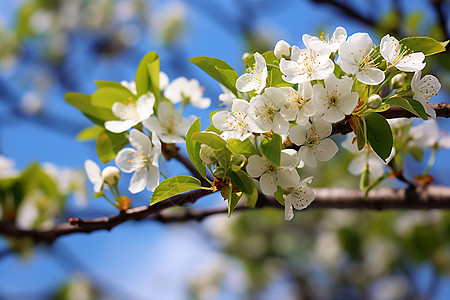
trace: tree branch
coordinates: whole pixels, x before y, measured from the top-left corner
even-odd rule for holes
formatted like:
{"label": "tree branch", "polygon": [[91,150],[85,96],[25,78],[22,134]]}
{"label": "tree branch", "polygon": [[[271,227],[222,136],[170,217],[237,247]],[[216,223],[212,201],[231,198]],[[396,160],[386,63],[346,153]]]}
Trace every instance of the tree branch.
{"label": "tree branch", "polygon": [[[190,192],[178,195],[150,206],[144,206],[126,210],[115,216],[90,219],[82,219],[74,218],[47,231],[31,230],[25,230],[18,228],[14,224],[0,221],[0,234],[18,238],[30,238],[36,242],[44,242],[51,243],[58,237],[75,233],[88,233],[99,230],[109,230],[126,221],[130,220],[153,219],[164,223],[183,222],[194,220],[200,221],[211,215],[227,212],[227,208],[223,208],[200,211],[193,211],[189,210],[183,214],[171,215],[161,212],[165,209],[190,203],[194,203],[200,198],[213,192],[206,190],[195,190]],[[364,191],[348,190],[343,188],[321,189],[315,189],[316,198],[308,209],[366,209],[373,210],[396,209],[450,209],[450,187],[436,186],[418,186],[414,188],[393,190],[388,188],[377,189],[370,192],[368,198],[364,197]],[[271,207],[284,209],[273,197],[260,194],[256,208]],[[239,206],[234,210],[239,211],[250,209],[244,206]]]}
{"label": "tree branch", "polygon": [[[406,110],[402,108],[393,106],[386,111],[379,114],[383,115],[385,118],[389,119],[405,117],[408,118],[417,117],[417,116]],[[431,104],[431,106],[436,112],[436,116],[439,117],[450,118],[450,104],[448,103],[442,102],[437,104]],[[352,131],[350,124],[346,118],[344,120],[334,124],[333,125],[332,135],[340,133],[341,134],[346,134]]]}

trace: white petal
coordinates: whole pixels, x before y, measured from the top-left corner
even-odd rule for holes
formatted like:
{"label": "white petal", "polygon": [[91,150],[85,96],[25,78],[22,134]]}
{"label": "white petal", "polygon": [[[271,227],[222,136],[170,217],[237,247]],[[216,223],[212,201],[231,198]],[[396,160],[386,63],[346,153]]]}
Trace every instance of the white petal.
{"label": "white petal", "polygon": [[334,123],[344,119],[345,116],[343,112],[342,112],[334,105],[333,105],[328,108],[323,116],[323,119],[329,122]]}
{"label": "white petal", "polygon": [[120,133],[126,131],[139,123],[139,120],[122,120],[124,121],[118,120],[114,120],[110,121],[106,121],[104,125],[107,130],[114,133]]}
{"label": "white petal", "polygon": [[352,93],[338,97],[335,104],[338,108],[339,110],[345,114],[351,114],[355,108],[358,102],[359,98],[359,94],[356,92],[352,92]]}
{"label": "white petal", "polygon": [[140,131],[136,129],[132,129],[130,133],[129,139],[130,143],[136,150],[141,151],[147,154],[151,152],[152,148],[149,137]]}
{"label": "white petal", "polygon": [[370,85],[377,85],[381,83],[385,78],[384,72],[379,69],[375,68],[365,68],[356,74],[357,79],[361,82]]}
{"label": "white petal", "polygon": [[268,195],[272,195],[276,192],[277,188],[277,180],[275,176],[276,175],[271,172],[270,173],[266,173],[261,176],[260,181],[261,189],[264,194]]}
{"label": "white petal", "polygon": [[304,144],[306,142],[308,129],[309,131],[312,125],[308,123],[306,124],[293,126],[289,131],[289,139],[295,144],[299,146]]}
{"label": "white petal", "polygon": [[148,170],[147,177],[147,189],[153,192],[155,189],[159,184],[160,177],[159,170],[158,166],[150,165]]}
{"label": "white petal", "polygon": [[425,58],[425,56],[422,52],[419,52],[415,53],[411,53],[407,55],[396,65],[397,69],[398,69],[405,72],[413,72],[418,70],[422,70],[425,66],[426,64],[422,62]]}
{"label": "white petal", "polygon": [[249,74],[245,73],[238,78],[236,82],[236,87],[239,91],[243,92],[247,92],[255,90],[258,88],[260,83],[257,81],[253,80],[253,78],[251,74]]}
{"label": "white petal", "polygon": [[319,139],[323,139],[329,136],[332,132],[332,127],[331,123],[323,119],[318,119],[314,121],[313,125],[315,129],[317,135]]}
{"label": "white petal", "polygon": [[316,155],[313,150],[312,147],[306,146],[302,146],[299,150],[299,158],[303,160],[305,163],[307,165],[311,167],[316,167],[317,165],[316,159]]}
{"label": "white petal", "polygon": [[284,168],[286,169],[282,169],[275,172],[277,177],[278,183],[282,188],[294,187],[298,185],[300,181],[300,177],[295,169],[290,169]]}
{"label": "white petal", "polygon": [[300,187],[302,188],[297,189],[297,193],[292,193],[287,196],[287,197],[291,196],[292,197],[291,202],[295,209],[300,210],[304,209],[310,205],[315,198],[315,196],[313,190],[306,186]]}
{"label": "white petal", "polygon": [[289,197],[289,201],[287,197],[286,196],[285,205],[285,220],[287,221],[292,220],[293,216],[294,218],[294,213],[293,208],[291,203],[292,199],[290,198]]}
{"label": "white petal", "polygon": [[362,154],[355,157],[350,163],[348,167],[348,171],[352,174],[356,176],[360,174],[361,174],[365,167],[366,161],[366,155],[367,154],[363,153]]}
{"label": "white petal", "polygon": [[133,166],[134,168],[133,160],[135,157],[134,153],[136,153],[136,150],[131,148],[125,148],[121,150],[120,150],[115,159],[115,163],[123,172],[127,173],[131,173],[134,169]]}
{"label": "white petal", "polygon": [[285,135],[288,133],[289,129],[289,123],[281,114],[277,113],[278,114],[275,114],[273,121],[272,130],[276,133],[280,135]]}
{"label": "white petal", "polygon": [[248,160],[248,164],[246,168],[247,172],[251,177],[256,178],[261,176],[267,169],[268,160],[267,159],[257,155],[251,155]]}
{"label": "white petal", "polygon": [[101,175],[101,171],[99,167],[96,163],[91,160],[87,159],[89,160],[86,160],[84,165],[88,179],[94,186],[94,192],[98,192],[100,191],[103,184],[103,180]]}
{"label": "white petal", "polygon": [[130,192],[134,194],[140,192],[145,189],[145,188],[147,184],[147,172],[145,168],[140,168],[142,169],[137,169],[134,173],[130,181],[129,190]]}
{"label": "white petal", "polygon": [[280,165],[284,167],[296,167],[299,163],[298,152],[293,149],[283,149],[281,152],[281,154]]}
{"label": "white petal", "polygon": [[159,120],[153,117],[151,117],[147,119],[142,121],[143,126],[149,130],[150,131],[154,131],[158,133],[159,135],[163,133],[164,131]]}
{"label": "white petal", "polygon": [[155,102],[155,96],[150,92],[148,93],[140,96],[136,102],[136,109],[139,115],[139,120],[143,120],[149,118],[153,113],[153,109]]}
{"label": "white petal", "polygon": [[338,148],[335,142],[328,138],[321,141],[319,141],[316,147],[316,153],[317,159],[324,162],[329,160],[338,152]]}

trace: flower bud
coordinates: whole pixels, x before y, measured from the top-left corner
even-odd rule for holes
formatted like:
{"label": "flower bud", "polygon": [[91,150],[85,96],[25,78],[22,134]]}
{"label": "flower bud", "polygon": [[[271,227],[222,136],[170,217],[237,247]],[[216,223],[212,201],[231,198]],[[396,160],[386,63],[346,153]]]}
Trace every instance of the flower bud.
{"label": "flower bud", "polygon": [[251,54],[247,52],[245,52],[242,56],[242,61],[244,65],[248,67],[247,61],[250,56],[251,58]]}
{"label": "flower bud", "polygon": [[232,171],[236,172],[242,169],[244,166],[246,162],[246,158],[244,155],[240,154],[233,154],[231,160],[231,167]]}
{"label": "flower bud", "polygon": [[377,109],[381,106],[382,102],[382,98],[377,94],[373,94],[368,98],[368,102],[367,104],[369,108],[373,109]]}
{"label": "flower bud", "polygon": [[277,42],[274,49],[274,54],[276,58],[281,59],[282,57],[286,57],[289,58],[290,56],[290,50],[291,46],[285,41],[283,40],[281,40]]}
{"label": "flower bud", "polygon": [[219,179],[223,179],[223,178],[225,174],[225,169],[222,167],[219,166],[215,168],[213,172],[214,177],[218,178]]}
{"label": "flower bud", "polygon": [[200,157],[205,164],[216,164],[218,161],[214,151],[212,148],[206,145],[202,144],[201,146],[200,153]]}
{"label": "flower bud", "polygon": [[102,172],[101,175],[105,183],[109,184],[110,185],[116,185],[118,182],[120,178],[120,172],[118,168],[113,166],[109,166],[102,170]]}
{"label": "flower bud", "polygon": [[391,85],[392,89],[400,89],[404,86],[406,75],[405,73],[401,73],[396,75],[391,79]]}

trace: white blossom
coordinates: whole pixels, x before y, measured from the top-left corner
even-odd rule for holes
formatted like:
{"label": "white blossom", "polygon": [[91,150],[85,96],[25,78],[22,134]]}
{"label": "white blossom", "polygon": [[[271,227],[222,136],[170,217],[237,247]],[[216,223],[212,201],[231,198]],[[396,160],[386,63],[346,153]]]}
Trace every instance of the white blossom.
{"label": "white blossom", "polygon": [[384,72],[377,68],[378,64],[376,60],[379,56],[375,50],[375,46],[370,37],[367,33],[356,33],[348,38],[348,40],[342,43],[339,49],[339,56],[337,63],[345,73],[356,75],[356,78],[363,83],[370,85],[377,85],[384,81],[385,76]]}
{"label": "white blossom", "polygon": [[302,36],[302,40],[306,47],[315,51],[319,51],[323,49],[327,49],[331,53],[336,52],[339,48],[341,44],[346,40],[347,34],[346,30],[342,27],[337,27],[334,32],[331,38],[329,38],[329,35],[325,36],[318,37],[305,34]]}
{"label": "white blossom", "polygon": [[123,80],[119,82],[121,83],[120,84],[125,87],[132,93],[135,95],[137,94],[136,83],[135,81],[130,81],[130,82]]}
{"label": "white blossom", "polygon": [[286,88],[286,91],[289,91],[286,96],[286,104],[282,108],[280,112],[286,119],[290,121],[294,121],[298,124],[303,124],[309,121],[309,117],[313,116],[315,113],[315,108],[313,102],[309,100],[312,98],[312,86],[310,82],[299,83],[297,91],[291,88]]}
{"label": "white blossom", "polygon": [[342,120],[347,115],[352,113],[358,102],[359,96],[357,92],[351,92],[353,82],[350,78],[345,76],[341,79],[337,79],[334,74],[330,74],[324,79],[325,87],[320,84],[313,85],[313,95],[312,100],[314,103],[316,110],[316,116],[323,116],[323,118],[329,122],[336,122]]}
{"label": "white blossom", "polygon": [[285,220],[290,220],[293,218],[294,214],[293,208],[300,210],[304,209],[311,204],[315,197],[314,191],[307,186],[312,182],[313,177],[308,177],[303,180],[299,182],[285,198]]}
{"label": "white blossom", "polygon": [[219,106],[229,110],[230,109],[232,105],[233,99],[237,98],[236,97],[233,93],[221,84],[219,84],[223,92],[223,93],[219,95],[219,98],[220,102]]}
{"label": "white blossom", "polygon": [[431,107],[429,101],[430,98],[437,95],[441,87],[441,85],[436,77],[432,75],[426,75],[421,79],[421,71],[416,71],[412,79],[411,84],[411,88],[414,94],[413,98],[422,104],[426,113],[433,118],[436,118],[436,112]]}
{"label": "white blossom", "polygon": [[421,52],[414,53],[412,52],[401,44],[399,42],[396,38],[391,36],[388,34],[381,39],[380,46],[380,52],[381,54],[387,62],[395,66],[399,70],[406,72],[413,72],[422,70],[426,64],[422,62],[425,58],[425,55]]}
{"label": "white blossom", "polygon": [[287,82],[295,84],[313,80],[318,80],[323,79],[334,70],[334,63],[329,57],[330,53],[328,49],[324,48],[317,52],[311,49],[299,49],[297,46],[293,46],[290,60],[288,60],[281,58],[279,66],[281,71],[283,74],[282,78]]}
{"label": "white blossom", "polygon": [[84,164],[85,170],[89,180],[94,186],[94,192],[97,193],[101,191],[103,186],[104,182],[103,178],[101,174],[101,170],[99,166],[94,162],[93,161],[88,159],[89,160],[86,160]]}
{"label": "white blossom", "polygon": [[236,87],[239,91],[243,92],[247,92],[254,91],[259,95],[265,87],[268,73],[267,71],[266,62],[263,56],[257,52],[254,55],[255,63],[254,67],[248,69],[246,73],[242,74],[236,81]]}
{"label": "white blossom", "polygon": [[8,178],[17,176],[19,173],[15,168],[15,161],[6,157],[2,155],[0,155],[0,179]]}
{"label": "white blossom", "polygon": [[437,121],[433,119],[430,119],[417,126],[413,126],[409,131],[409,135],[411,139],[411,147],[428,148],[433,148],[433,147],[450,149],[450,136],[447,132],[440,130],[438,126]]}
{"label": "white blossom", "polygon": [[194,79],[189,80],[184,77],[179,77],[167,85],[164,90],[164,96],[170,100],[174,104],[181,102],[186,103],[191,103],[195,107],[202,109],[205,109],[209,107],[211,103],[211,99],[203,97],[204,88],[200,86],[198,80]]}
{"label": "white blossom", "polygon": [[262,192],[267,195],[272,195],[277,191],[277,186],[281,186],[283,188],[287,188],[296,186],[300,180],[300,178],[295,168],[299,165],[299,160],[296,151],[292,149],[286,149],[281,151],[281,162],[279,167],[271,163],[265,156],[253,155],[249,157],[246,169],[249,175],[254,178],[260,178],[261,188]]}
{"label": "white blossom", "polygon": [[112,113],[121,120],[106,121],[104,125],[106,129],[112,132],[116,133],[120,133],[128,130],[139,123],[148,118],[153,114],[153,107],[155,102],[155,98],[153,94],[149,92],[149,93],[140,96],[135,102],[127,104],[119,102],[115,102],[112,107]]}
{"label": "white blossom", "polygon": [[150,131],[154,131],[162,142],[169,144],[170,143],[184,143],[186,134],[190,126],[195,120],[195,116],[192,116],[186,119],[184,119],[179,111],[172,106],[174,105],[166,101],[164,101],[159,103],[157,111],[157,118],[151,117],[147,119],[142,122],[145,127]]}
{"label": "white blossom", "polygon": [[289,132],[289,138],[295,145],[301,146],[299,150],[299,159],[303,160],[305,164],[311,167],[316,167],[317,163],[316,160],[327,161],[331,159],[337,152],[338,148],[334,141],[328,138],[332,131],[332,127],[330,123],[323,119],[317,119],[312,123],[308,123],[301,125],[297,125],[291,128]]}
{"label": "white blossom", "polygon": [[292,90],[290,87],[282,87],[278,88],[274,87],[268,87],[262,95],[258,95],[252,98],[249,105],[247,122],[250,127],[252,132],[261,133],[272,131],[278,134],[283,135],[287,134],[289,127],[289,122],[281,113],[282,108],[287,104],[287,99]]}
{"label": "white blossom", "polygon": [[151,142],[148,136],[136,129],[132,129],[129,138],[130,144],[135,148],[123,148],[117,155],[115,161],[116,165],[125,173],[134,173],[131,179],[129,187],[129,191],[134,194],[144,190],[146,186],[148,190],[153,191],[159,184],[159,166],[158,162],[161,152],[161,145],[156,133],[153,132]]}
{"label": "white blossom", "polygon": [[222,130],[221,137],[226,140],[233,138],[239,139],[243,141],[247,138],[252,134],[249,127],[247,123],[247,112],[249,104],[247,101],[239,99],[234,99],[232,103],[232,108],[230,112],[226,111],[221,111],[214,114],[212,118],[212,122],[215,128]]}

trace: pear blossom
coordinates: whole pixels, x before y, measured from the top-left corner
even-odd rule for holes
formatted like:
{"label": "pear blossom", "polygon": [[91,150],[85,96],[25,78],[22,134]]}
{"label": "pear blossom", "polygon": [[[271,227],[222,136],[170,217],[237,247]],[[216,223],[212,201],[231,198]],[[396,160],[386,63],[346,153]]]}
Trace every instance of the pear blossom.
{"label": "pear blossom", "polygon": [[19,173],[15,168],[15,161],[6,157],[2,155],[0,155],[0,179],[8,178],[17,176]]}
{"label": "pear blossom", "polygon": [[135,102],[127,104],[119,102],[115,102],[112,107],[112,113],[121,120],[106,121],[104,125],[106,129],[112,132],[116,133],[120,133],[128,130],[139,123],[148,118],[153,114],[153,107],[155,102],[155,98],[153,94],[149,92],[149,93],[140,96]]}
{"label": "pear blossom", "polygon": [[337,27],[332,36],[329,40],[329,35],[325,36],[318,37],[305,34],[302,36],[302,40],[305,46],[310,49],[317,51],[319,51],[325,48],[331,53],[336,52],[339,48],[341,44],[346,40],[347,34],[346,30],[342,27]]}
{"label": "pear blossom", "polygon": [[169,79],[167,74],[165,72],[161,71],[159,73],[159,87],[160,91],[162,91],[167,87],[169,83]]}
{"label": "pear blossom", "polygon": [[436,96],[441,88],[441,84],[435,76],[431,75],[426,75],[421,79],[421,71],[416,71],[412,79],[411,84],[411,88],[414,94],[413,98],[422,104],[426,113],[433,118],[436,118],[436,112],[430,106],[429,100],[432,96]]}
{"label": "pear blossom", "polygon": [[131,81],[129,82],[125,80],[121,80],[123,81],[120,81],[120,84],[125,87],[132,93],[135,95],[137,94],[136,83],[135,81]]}
{"label": "pear blossom", "polygon": [[313,80],[323,79],[334,70],[334,63],[329,57],[330,53],[327,47],[319,51],[315,51],[311,49],[300,49],[296,46],[293,45],[290,60],[288,60],[281,58],[279,66],[282,73],[283,73],[282,78],[287,82],[295,84]]}
{"label": "pear blossom", "polygon": [[236,87],[239,91],[243,92],[247,92],[254,91],[259,95],[265,87],[268,73],[267,71],[266,62],[263,56],[257,52],[254,55],[255,63],[254,67],[247,69],[247,72],[243,74],[237,79],[236,83]]}
{"label": "pear blossom", "polygon": [[167,85],[164,90],[164,96],[170,100],[174,104],[181,102],[186,103],[186,102],[191,104],[195,107],[202,109],[205,109],[209,107],[211,103],[211,98],[204,98],[203,95],[204,88],[200,86],[198,80],[194,79],[189,80],[184,77],[179,77]]}
{"label": "pear blossom", "polygon": [[313,121],[313,123],[308,122],[307,124],[293,126],[289,132],[289,138],[295,145],[301,146],[298,153],[299,155],[299,159],[303,160],[305,164],[311,167],[316,167],[317,163],[316,160],[327,161],[331,159],[337,152],[338,148],[334,141],[328,138],[332,131],[331,124],[322,118]]}
{"label": "pear blossom", "polygon": [[303,124],[309,121],[309,117],[313,116],[315,113],[315,108],[313,102],[309,100],[312,98],[312,86],[310,82],[299,83],[297,90],[290,88],[285,89],[290,91],[287,95],[287,101],[285,105],[280,112],[287,120],[291,121],[295,120],[297,124]]}
{"label": "pear blossom", "polygon": [[99,166],[94,162],[92,160],[88,159],[89,160],[86,160],[84,164],[85,170],[89,180],[94,186],[94,193],[98,193],[102,190],[104,182],[103,178],[101,174],[101,170]]}
{"label": "pear blossom", "polygon": [[195,120],[195,116],[192,116],[186,119],[184,119],[179,111],[172,106],[174,105],[166,101],[162,101],[164,102],[159,103],[157,111],[157,118],[151,117],[147,119],[142,122],[144,126],[150,131],[154,131],[162,142],[169,144],[170,143],[184,143],[186,134],[190,126]]}
{"label": "pear blossom", "polygon": [[313,85],[313,95],[312,100],[314,103],[316,110],[316,116],[323,116],[323,119],[329,122],[337,122],[344,119],[345,115],[351,114],[358,103],[359,95],[357,92],[351,92],[353,82],[349,77],[345,76],[341,79],[336,78],[333,73],[324,78],[325,87],[320,84]]}
{"label": "pear blossom", "polygon": [[409,135],[411,139],[411,147],[427,148],[431,148],[435,147],[440,148],[450,148],[450,136],[444,131],[440,131],[436,120],[430,119],[417,126],[413,126],[409,131]]}
{"label": "pear blossom", "polygon": [[87,202],[87,198],[85,186],[85,177],[84,173],[80,170],[56,165],[56,164],[48,162],[42,163],[42,168],[55,182],[57,186],[58,190],[61,195],[68,195],[73,192],[75,197],[75,202],[80,206],[84,206]]}
{"label": "pear blossom", "polygon": [[144,190],[146,186],[148,190],[153,191],[159,184],[159,166],[158,162],[161,152],[161,144],[156,134],[153,131],[151,142],[148,136],[136,129],[132,129],[129,138],[130,144],[135,148],[123,148],[117,155],[115,161],[116,165],[125,173],[130,173],[134,172],[129,185],[129,191],[134,194]]}
{"label": "pear blossom", "polygon": [[386,61],[387,62],[395,66],[399,70],[406,72],[413,72],[422,70],[426,64],[422,62],[425,58],[425,55],[421,52],[414,53],[409,50],[401,44],[399,42],[396,38],[391,36],[388,34],[381,39],[380,46],[380,52]]}
{"label": "pear blossom", "polygon": [[278,88],[274,87],[268,87],[262,95],[258,95],[252,98],[249,105],[247,122],[253,132],[258,133],[270,132],[271,130],[278,134],[283,135],[287,134],[289,127],[289,122],[280,112],[287,103],[287,99],[292,90],[290,87],[282,87]]}
{"label": "pear blossom", "polygon": [[356,143],[352,143],[355,137],[355,134],[352,132],[347,135],[346,139],[342,142],[341,146],[348,151],[355,154],[355,158],[351,161],[348,167],[349,172],[354,175],[360,175],[368,165],[369,174],[373,176],[373,178],[377,178],[381,177],[384,173],[384,167],[388,164],[395,154],[395,148],[392,148],[391,155],[387,158],[385,162],[374,152],[372,148],[366,145],[362,150],[358,150]]}
{"label": "pear blossom", "polygon": [[300,178],[295,168],[299,165],[299,160],[296,151],[292,149],[285,149],[281,151],[281,162],[279,167],[272,164],[265,156],[253,155],[249,157],[246,169],[249,175],[254,178],[260,178],[261,188],[262,192],[267,195],[272,195],[277,191],[277,186],[281,186],[283,188],[287,188],[296,186],[300,180]]}
{"label": "pear blossom", "polygon": [[311,204],[315,197],[314,191],[307,186],[312,182],[313,177],[307,177],[298,183],[292,190],[289,194],[285,196],[285,220],[290,220],[293,218],[294,214],[293,208],[300,210],[304,209]]}
{"label": "pear blossom", "polygon": [[277,42],[274,48],[274,54],[276,58],[280,59],[283,57],[290,57],[291,53],[290,52],[291,47],[290,44],[283,40],[281,40]]}
{"label": "pear blossom", "polygon": [[218,129],[223,131],[220,135],[223,139],[228,140],[231,138],[239,139],[243,141],[247,138],[252,134],[249,127],[247,123],[247,112],[249,105],[247,101],[239,99],[234,99],[232,105],[231,112],[225,111],[220,111],[213,115],[212,120],[214,127]]}
{"label": "pear blossom", "polygon": [[377,68],[378,64],[376,60],[379,56],[375,50],[375,46],[370,37],[367,33],[356,33],[348,38],[348,40],[342,43],[339,49],[339,56],[337,63],[345,73],[356,75],[356,78],[361,82],[370,85],[377,85],[384,81],[385,76],[384,72]]}

